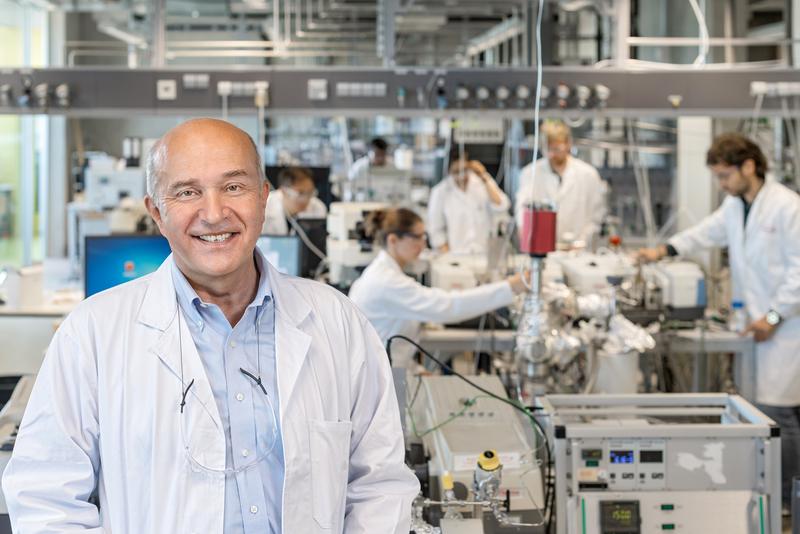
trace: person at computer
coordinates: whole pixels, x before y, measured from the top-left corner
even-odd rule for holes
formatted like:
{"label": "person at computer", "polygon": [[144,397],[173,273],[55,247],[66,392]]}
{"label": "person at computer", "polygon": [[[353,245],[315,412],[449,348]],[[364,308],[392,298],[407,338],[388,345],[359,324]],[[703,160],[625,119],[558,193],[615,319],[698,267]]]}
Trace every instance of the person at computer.
{"label": "person at computer", "polygon": [[369,150],[367,154],[353,162],[347,173],[348,181],[342,193],[344,200],[363,200],[364,190],[368,185],[370,169],[378,168],[381,169],[390,169],[394,168],[392,158],[388,155],[389,145],[383,138],[377,137],[371,140],[369,146]]}
{"label": "person at computer", "polygon": [[265,213],[265,220],[262,230],[262,234],[283,235],[295,234],[295,220],[301,218],[325,218],[327,214],[327,209],[324,204],[317,196],[317,191],[310,171],[302,167],[288,167],[280,170],[278,177],[278,190],[273,192],[269,196]]}
{"label": "person at computer", "polygon": [[[514,274],[505,280],[465,290],[450,291],[423,286],[402,270],[414,262],[426,246],[425,224],[417,213],[404,207],[370,212],[367,218],[365,228],[367,236],[373,238],[381,251],[352,286],[348,295],[375,328],[384,344],[392,336],[399,334],[418,340],[423,322],[452,323],[476,317],[499,308],[511,305],[515,295],[527,290],[521,273]],[[415,350],[409,343],[395,342],[392,346],[392,366],[412,370],[415,366],[413,355]]]}
{"label": "person at computer", "polygon": [[370,167],[391,167],[392,163],[388,153],[389,144],[383,138],[378,137],[371,139],[368,154],[358,159],[353,163],[348,172],[348,177],[350,181],[354,181],[366,176]]}
{"label": "person at computer", "polygon": [[432,189],[428,207],[428,220],[430,227],[431,246],[441,252],[478,254],[487,252],[489,238],[497,224],[507,217],[511,201],[479,161],[469,159],[467,152],[453,146],[449,158],[449,175]]}

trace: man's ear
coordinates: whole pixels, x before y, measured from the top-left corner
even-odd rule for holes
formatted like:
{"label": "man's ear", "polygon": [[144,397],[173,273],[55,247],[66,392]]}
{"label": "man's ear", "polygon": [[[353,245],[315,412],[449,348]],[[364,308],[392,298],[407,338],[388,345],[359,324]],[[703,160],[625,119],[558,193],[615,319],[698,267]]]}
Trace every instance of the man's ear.
{"label": "man's ear", "polygon": [[756,167],[755,163],[753,159],[747,159],[742,163],[741,170],[742,174],[746,176],[756,176]]}
{"label": "man's ear", "polygon": [[149,195],[144,197],[145,205],[148,212],[157,225],[160,231],[162,226],[162,218],[160,210],[153,199]]}

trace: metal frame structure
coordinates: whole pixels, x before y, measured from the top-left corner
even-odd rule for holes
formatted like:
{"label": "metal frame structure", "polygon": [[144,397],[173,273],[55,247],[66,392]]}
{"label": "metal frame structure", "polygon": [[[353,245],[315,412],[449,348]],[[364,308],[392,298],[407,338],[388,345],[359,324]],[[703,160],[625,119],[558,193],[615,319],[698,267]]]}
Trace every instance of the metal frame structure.
{"label": "metal frame structure", "polygon": [[[767,521],[769,534],[781,533],[781,503],[780,434],[779,427],[742,397],[723,394],[644,394],[640,395],[548,395],[540,399],[543,417],[549,432],[557,475],[555,485],[558,534],[567,533],[567,502],[574,476],[571,466],[573,444],[580,440],[591,439],[618,440],[693,440],[704,442],[710,439],[729,440],[756,440],[756,449],[762,452],[752,459],[756,464],[757,485],[751,490],[768,497]],[[719,417],[719,423],[688,423],[633,425],[592,424],[593,419],[637,418],[648,417]],[[742,458],[741,468],[746,469],[748,459]],[[632,499],[636,498],[637,492],[630,492]]]}

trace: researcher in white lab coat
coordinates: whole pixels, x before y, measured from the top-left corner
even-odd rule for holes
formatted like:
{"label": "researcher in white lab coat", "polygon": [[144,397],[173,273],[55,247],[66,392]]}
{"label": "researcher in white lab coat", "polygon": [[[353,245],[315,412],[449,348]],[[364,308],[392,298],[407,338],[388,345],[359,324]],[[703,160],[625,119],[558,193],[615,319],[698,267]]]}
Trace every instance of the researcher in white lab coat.
{"label": "researcher in white lab coat", "polygon": [[353,162],[348,172],[348,179],[352,182],[360,181],[365,183],[370,167],[376,167],[380,168],[392,166],[392,161],[388,154],[389,146],[387,142],[383,138],[377,137],[371,140],[367,154]]}
{"label": "researcher in white lab coat", "polygon": [[478,254],[487,252],[489,237],[497,234],[497,226],[508,220],[510,200],[481,163],[476,160],[469,160],[468,154],[457,147],[452,148],[449,159],[449,175],[431,190],[428,208],[428,217],[431,245],[438,251],[469,254]]}
{"label": "researcher in white lab coat", "polygon": [[[149,161],[147,206],[174,252],[155,273],[90,297],[68,316],[55,335],[38,376],[2,483],[14,532],[24,534],[92,532],[96,534],[251,533],[408,533],[411,501],[419,484],[404,463],[404,445],[390,369],[380,340],[363,315],[337,291],[309,280],[280,275],[255,248],[269,191],[253,141],[244,132],[221,120],[197,119],[178,126],[156,143]],[[96,491],[99,507],[90,498]]]}
{"label": "researcher in white lab coat", "polygon": [[326,205],[317,196],[317,191],[310,171],[302,167],[287,167],[280,170],[277,177],[278,189],[270,194],[267,203],[265,214],[265,220],[262,230],[263,234],[284,235],[292,234],[295,230],[292,223],[299,218],[324,218],[328,215]]}
{"label": "researcher in white lab coat", "polygon": [[369,177],[371,169],[394,169],[393,161],[389,154],[389,145],[383,138],[377,137],[371,140],[369,146],[368,153],[364,156],[354,161],[350,167],[347,174],[347,182],[341,185],[342,190],[341,193],[342,198],[347,201],[362,201],[370,199],[369,188]]}
{"label": "researcher in white lab coat", "polygon": [[[515,295],[526,291],[521,273],[516,274],[505,280],[465,290],[449,291],[423,286],[402,270],[415,261],[426,246],[425,225],[417,214],[407,208],[393,208],[382,211],[371,212],[366,223],[366,231],[383,248],[352,286],[349,295],[373,325],[384,343],[394,335],[401,334],[418,341],[422,322],[445,323],[462,321],[511,304]],[[393,367],[414,368],[413,356],[415,349],[403,341],[397,341],[392,344]]]}
{"label": "researcher in white lab coat", "polygon": [[557,226],[557,240],[563,244],[572,244],[577,241],[588,242],[599,229],[607,213],[607,184],[602,179],[596,169],[589,164],[571,155],[572,147],[572,135],[569,127],[561,121],[549,121],[543,125],[542,132],[546,141],[546,158],[542,158],[525,166],[520,173],[518,191],[515,200],[515,215],[518,228],[522,228],[522,219],[525,205],[532,202],[545,202],[554,203],[558,211]]}
{"label": "researcher in white lab coat", "polygon": [[685,255],[711,247],[728,247],[734,294],[741,296],[750,321],[745,333],[752,333],[756,341],[756,401],[761,409],[781,425],[784,504],[789,501],[791,476],[800,475],[800,196],[778,183],[766,180],[767,160],[757,144],[738,134],[726,134],[715,139],[707,154],[707,163],[727,196],[720,207],[697,225],[673,236],[666,244],[654,249],[642,249],[639,254],[645,260],[654,261],[666,256]]}

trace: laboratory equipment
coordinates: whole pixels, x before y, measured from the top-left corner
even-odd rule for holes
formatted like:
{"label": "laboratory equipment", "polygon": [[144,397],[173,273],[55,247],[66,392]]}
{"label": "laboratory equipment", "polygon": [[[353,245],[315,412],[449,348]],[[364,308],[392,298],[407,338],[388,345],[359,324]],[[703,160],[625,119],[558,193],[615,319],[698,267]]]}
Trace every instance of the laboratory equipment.
{"label": "laboratory equipment", "polygon": [[[544,503],[543,480],[537,457],[535,441],[529,422],[511,406],[484,394],[454,376],[424,376],[408,388],[411,399],[407,410],[410,422],[406,428],[411,431],[410,441],[421,441],[428,458],[428,472],[432,481],[429,499],[446,499],[451,484],[462,493],[468,490],[470,498],[447,504],[448,519],[441,522],[442,534],[463,532],[470,519],[497,526],[504,521],[504,513],[513,516],[509,523],[541,524]],[[505,399],[507,395],[498,376],[469,376],[472,381],[492,393]],[[495,532],[485,527],[480,532]],[[464,519],[456,519],[456,513],[460,514]]]}
{"label": "laboratory equipment", "polygon": [[[16,437],[28,400],[35,382],[35,375],[22,375],[18,380],[9,399],[0,411],[0,472],[4,472],[12,454]],[[4,496],[0,491],[0,534],[11,534],[12,532],[7,508]]]}
{"label": "laboratory equipment", "polygon": [[388,207],[386,203],[374,202],[353,202],[341,203],[337,202],[331,205],[327,221],[328,238],[327,243],[327,254],[329,265],[329,280],[331,284],[341,286],[349,286],[354,281],[377,254],[377,250],[374,246],[372,239],[366,236],[364,225],[365,218],[370,212]]}
{"label": "laboratory equipment", "polygon": [[522,218],[522,227],[520,231],[520,251],[535,256],[544,256],[551,252],[555,251],[556,235],[556,213],[553,207],[547,204],[530,204],[525,206]]}
{"label": "laboratory equipment", "polygon": [[701,268],[693,262],[684,261],[667,260],[644,266],[642,272],[645,284],[645,308],[662,310],[669,319],[689,320],[702,318],[707,305],[707,300],[705,276]]}
{"label": "laboratory equipment", "polygon": [[370,166],[366,174],[365,183],[361,183],[358,179],[354,185],[355,189],[354,198],[371,202],[383,202],[395,205],[408,202],[411,195],[411,171],[388,166],[382,167]]}
{"label": "laboratory equipment", "polygon": [[89,165],[85,171],[84,176],[85,183],[84,188],[85,202],[96,209],[108,209],[116,207],[123,198],[128,197],[142,201],[146,193],[145,174],[143,168],[129,168],[119,169],[98,165]]}
{"label": "laboratory equipment", "polygon": [[555,462],[556,521],[558,534],[582,532],[587,534],[652,533],[668,531],[711,534],[780,534],[780,432],[775,423],[742,398],[723,394],[650,394],[640,395],[548,395],[540,399],[543,421],[547,427]]}

